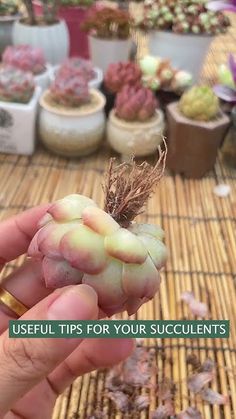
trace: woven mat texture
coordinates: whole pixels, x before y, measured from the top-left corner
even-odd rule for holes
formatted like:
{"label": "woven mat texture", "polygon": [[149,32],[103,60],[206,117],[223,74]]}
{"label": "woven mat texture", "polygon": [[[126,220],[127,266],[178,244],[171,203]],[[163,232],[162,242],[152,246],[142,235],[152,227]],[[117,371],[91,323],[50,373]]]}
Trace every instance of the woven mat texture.
{"label": "woven mat texture", "polygon": [[[180,176],[172,176],[167,173],[149,203],[145,214],[139,218],[147,222],[160,224],[166,231],[166,243],[170,252],[159,295],[152,301],[140,309],[136,318],[141,319],[177,319],[190,318],[188,309],[180,301],[180,296],[183,291],[192,290],[198,299],[207,303],[209,307],[209,319],[229,319],[231,323],[231,335],[229,339],[148,339],[144,344],[156,348],[156,357],[158,376],[153,378],[154,382],[164,377],[172,378],[178,385],[176,404],[179,411],[191,404],[196,406],[202,413],[204,419],[236,419],[236,290],[235,286],[236,270],[236,171],[228,169],[222,162],[219,156],[215,169],[200,181],[182,179]],[[77,192],[90,196],[102,205],[103,199],[101,184],[103,173],[112,152],[105,148],[96,154],[84,159],[73,160],[55,157],[39,147],[35,155],[31,158],[0,154],[0,219],[4,219],[29,207],[60,198],[69,193]],[[61,419],[90,418],[97,406],[101,406],[106,418],[112,419],[129,417],[116,411],[104,393],[105,371],[99,371],[80,378],[57,400],[52,419]],[[202,361],[209,355],[218,365],[218,372],[212,386],[216,390],[230,396],[229,403],[223,407],[210,407],[188,393],[186,379],[188,372],[186,357],[190,353],[195,353]],[[218,64],[226,61],[227,52],[236,52],[236,19],[232,19],[233,26],[227,35],[218,37],[213,43],[206,61],[202,78],[212,84]],[[150,393],[150,408],[143,412],[128,418],[147,418],[159,403],[153,385],[151,390],[142,389],[142,393]],[[213,187],[221,182],[227,183],[231,188],[231,193],[227,198],[221,199],[213,194]],[[6,266],[1,276],[7,275],[14,268],[22,263],[22,257]],[[147,40],[139,34],[134,34],[139,43],[139,54],[145,52]]]}

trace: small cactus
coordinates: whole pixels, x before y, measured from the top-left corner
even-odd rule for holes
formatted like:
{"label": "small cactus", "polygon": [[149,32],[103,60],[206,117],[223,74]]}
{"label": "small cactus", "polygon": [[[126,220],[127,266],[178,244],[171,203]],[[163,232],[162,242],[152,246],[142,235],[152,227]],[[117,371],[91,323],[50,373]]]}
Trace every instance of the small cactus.
{"label": "small cactus", "polygon": [[157,105],[158,107],[157,101],[153,93],[150,89],[144,87],[130,86],[124,86],[120,93],[119,92],[116,98],[115,111],[117,117],[126,121],[137,121],[144,122],[148,120],[154,116]]}
{"label": "small cactus", "polygon": [[190,90],[186,91],[182,96],[179,103],[179,108],[183,115],[191,119],[199,121],[209,121],[215,118],[219,112],[220,109],[219,104],[219,100],[211,88],[207,86],[193,86]]}
{"label": "small cactus", "polygon": [[51,98],[52,96],[53,101],[60,105],[67,107],[78,107],[89,102],[90,98],[88,84],[87,80],[77,75],[70,77],[63,77],[58,75],[55,79],[50,88]]}
{"label": "small cactus", "polygon": [[84,78],[88,81],[92,80],[95,76],[95,72],[93,66],[91,62],[84,59],[82,59],[78,57],[74,57],[68,59],[63,62],[58,71],[58,76],[63,77],[71,77],[75,75],[77,75],[80,77]]}
{"label": "small cactus", "polygon": [[105,85],[108,90],[113,93],[117,93],[121,90],[124,85],[136,85],[140,84],[141,80],[141,76],[142,74],[140,69],[136,63],[130,62],[119,62],[117,63],[110,64],[105,75],[105,80],[104,78]]}
{"label": "small cactus", "polygon": [[32,97],[35,87],[34,80],[32,74],[28,72],[23,72],[23,71],[10,66],[2,65],[0,68],[0,101],[8,102],[21,103],[28,103]]}
{"label": "small cactus", "polygon": [[27,71],[31,72],[35,75],[39,74],[45,71],[46,62],[44,57],[43,50],[40,48],[33,47],[29,45],[20,45],[18,46],[8,46],[5,50],[2,57],[2,61],[3,63],[17,68],[23,71]]}

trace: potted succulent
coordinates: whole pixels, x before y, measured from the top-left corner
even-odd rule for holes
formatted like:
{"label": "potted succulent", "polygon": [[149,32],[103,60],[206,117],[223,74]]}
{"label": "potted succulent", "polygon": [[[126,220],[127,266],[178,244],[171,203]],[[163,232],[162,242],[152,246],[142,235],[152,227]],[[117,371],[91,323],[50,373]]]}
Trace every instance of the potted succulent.
{"label": "potted succulent", "polygon": [[0,5],[0,55],[1,55],[6,46],[11,45],[12,43],[12,35],[13,23],[20,18],[20,16],[18,8],[18,3],[14,0],[1,0]]}
{"label": "potted succulent", "polygon": [[220,11],[207,10],[207,2],[203,1],[199,2],[192,0],[187,0],[183,2],[179,2],[166,0],[146,0],[144,3],[144,14],[141,20],[137,21],[137,25],[144,29],[149,31],[149,49],[152,54],[169,58],[175,67],[183,68],[191,73],[195,81],[197,80],[201,70],[203,62],[211,42],[214,36],[221,33],[225,33],[230,23],[229,18]]}
{"label": "potted succulent", "polygon": [[223,64],[221,64],[218,70],[218,82],[220,82],[213,87],[214,91],[219,98],[223,101],[228,103],[232,105],[236,104],[236,60],[235,60],[233,55],[229,53],[228,61],[227,65]]}
{"label": "potted succulent", "polygon": [[60,66],[56,66],[54,70],[54,74],[55,73],[63,76],[79,74],[78,75],[86,78],[88,82],[90,88],[99,89],[103,79],[103,73],[101,69],[97,67],[94,67],[90,61],[83,59],[79,57],[73,57],[65,60]]}
{"label": "potted succulent", "polygon": [[158,109],[158,104],[156,98],[151,90],[141,86],[132,86],[126,85],[116,96],[115,108],[111,111],[107,126],[107,138],[109,143],[115,151],[121,154],[124,161],[132,155],[139,157],[143,157],[152,154],[157,150],[159,145],[162,141],[164,128],[164,119],[162,111]]}
{"label": "potted succulent", "polygon": [[103,139],[105,127],[105,117],[104,113],[105,99],[102,93],[94,89],[89,89],[87,80],[77,74],[66,76],[58,74],[49,89],[44,92],[40,99],[39,131],[40,137],[47,148],[56,153],[61,155],[74,157],[87,155],[96,150]]}
{"label": "potted succulent", "polygon": [[[93,4],[94,0],[61,0],[58,8],[57,15],[58,17],[66,22],[68,28],[70,40],[70,47],[69,56],[80,56],[88,60],[89,56],[88,37],[86,33],[81,30],[81,25],[85,20],[89,11],[89,7]],[[34,7],[37,15],[42,15],[42,5],[40,1],[34,1]]]}
{"label": "potted succulent", "polygon": [[37,17],[35,13],[32,0],[23,0],[27,14],[23,18],[14,23],[13,32],[13,45],[22,45],[27,44],[36,47],[42,47],[46,61],[52,64],[57,64],[63,61],[68,56],[69,50],[69,38],[67,26],[64,21],[57,18],[57,0],[46,0],[42,2],[43,6],[43,15]]}
{"label": "potted succulent", "polygon": [[168,104],[179,99],[184,90],[192,85],[193,79],[191,73],[173,67],[169,60],[161,57],[156,57],[148,55],[142,58],[139,62],[140,68],[142,72],[142,81],[145,86],[151,88],[156,94],[161,106],[164,110]]}
{"label": "potted succulent", "polygon": [[18,46],[8,46],[3,53],[2,58],[2,62],[7,65],[15,67],[27,72],[31,72],[34,76],[35,82],[36,85],[40,86],[43,90],[47,88],[50,82],[51,71],[50,67],[46,63],[42,49],[37,47],[33,47],[29,45],[20,45]]}
{"label": "potted succulent", "polygon": [[109,65],[104,77],[104,82],[102,86],[102,90],[106,97],[106,105],[105,109],[107,116],[111,110],[114,106],[116,94],[124,87],[122,86],[129,85],[133,86],[141,83],[141,78],[142,74],[140,68],[136,63],[128,61],[113,63]]}
{"label": "potted succulent", "polygon": [[82,27],[89,35],[89,40],[90,56],[94,65],[100,68],[105,72],[110,64],[121,61],[127,61],[131,50],[132,43],[130,34],[131,24],[131,18],[128,12],[110,7],[97,7],[90,11],[90,12]]}
{"label": "potted succulent", "polygon": [[222,142],[227,129],[229,125],[229,118],[221,110],[219,104],[219,100],[211,88],[207,86],[194,86],[183,94],[179,102],[171,103],[167,108],[168,134],[168,149],[167,164],[169,168],[175,172],[183,174],[187,177],[195,178],[199,178],[214,167],[218,149]]}
{"label": "potted succulent", "polygon": [[[38,101],[41,91],[41,87],[35,87],[34,79],[31,73],[22,71],[13,67],[2,65],[0,68],[0,151],[4,153],[9,153],[29,155],[33,153],[35,146],[35,127]],[[22,124],[22,121],[27,121],[27,123]]]}

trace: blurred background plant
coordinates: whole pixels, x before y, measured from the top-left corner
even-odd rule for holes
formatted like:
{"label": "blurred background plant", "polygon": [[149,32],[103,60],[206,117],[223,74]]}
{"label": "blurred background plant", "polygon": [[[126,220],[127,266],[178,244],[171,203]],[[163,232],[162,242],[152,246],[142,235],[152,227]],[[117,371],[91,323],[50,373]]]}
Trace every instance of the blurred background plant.
{"label": "blurred background plant", "polygon": [[13,0],[0,0],[0,16],[5,16],[14,15],[18,13],[19,11],[19,4],[17,1]]}
{"label": "blurred background plant", "polygon": [[115,9],[111,7],[104,7],[100,6],[98,7],[94,7],[90,12],[87,18],[82,26],[84,30],[95,37],[105,39],[125,39],[129,38],[132,22],[132,20],[128,12],[119,9]]}
{"label": "blurred background plant", "polygon": [[178,33],[208,34],[213,35],[227,32],[227,28],[230,24],[229,18],[220,11],[208,10],[206,1],[202,1],[186,0],[181,2],[177,2],[174,0],[144,0],[144,12],[142,17],[137,21],[137,25],[142,29],[149,30],[155,29],[172,31]]}
{"label": "blurred background plant", "polygon": [[220,65],[219,69],[218,70],[218,78],[219,84],[218,84],[214,86],[214,90],[218,97],[223,100],[227,102],[229,102],[236,103],[236,60],[235,60],[233,55],[229,53],[228,62],[225,66],[225,64]]}

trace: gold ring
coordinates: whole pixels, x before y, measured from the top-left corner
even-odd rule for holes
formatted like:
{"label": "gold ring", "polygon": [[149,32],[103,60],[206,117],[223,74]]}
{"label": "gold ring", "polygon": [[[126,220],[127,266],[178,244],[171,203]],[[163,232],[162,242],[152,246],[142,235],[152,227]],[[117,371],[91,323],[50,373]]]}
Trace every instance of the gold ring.
{"label": "gold ring", "polygon": [[12,311],[19,317],[20,317],[29,310],[28,309],[28,308],[13,296],[11,293],[4,289],[0,286],[0,302],[1,302]]}

